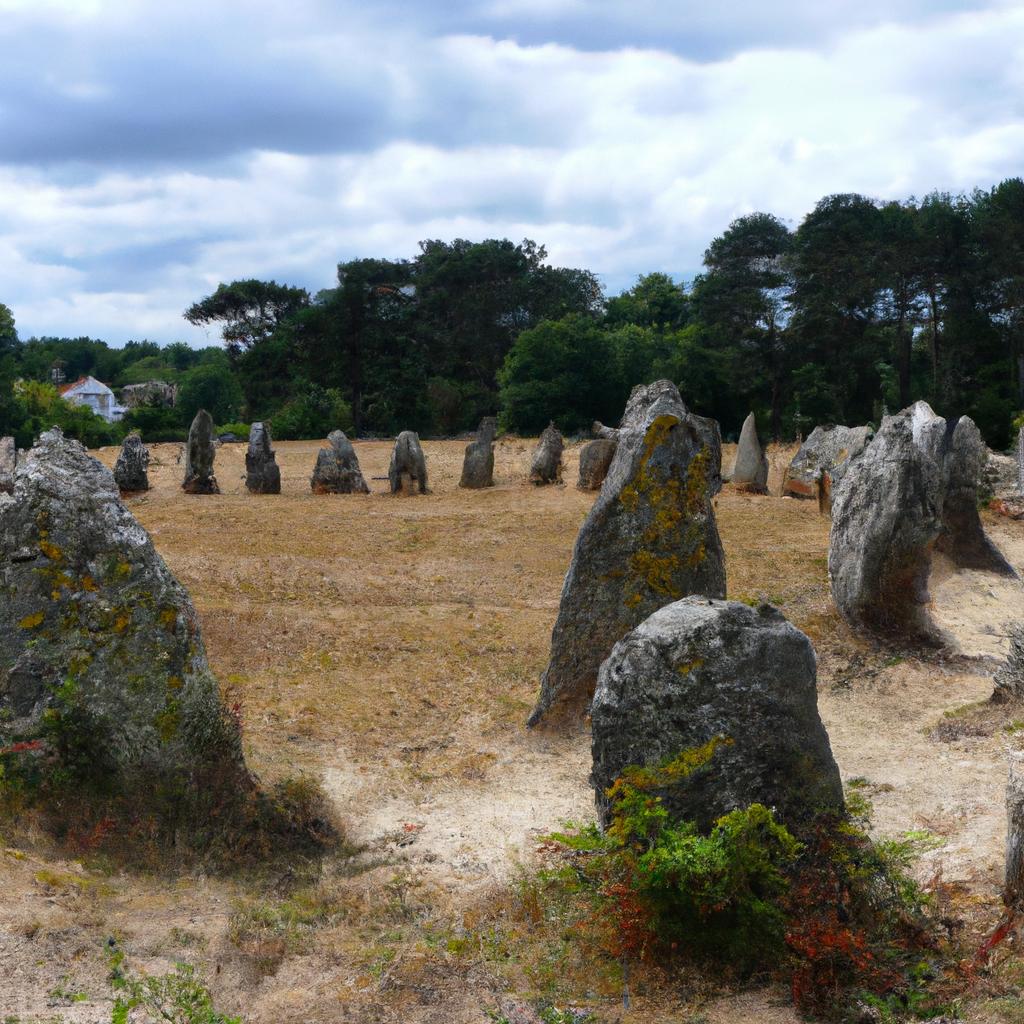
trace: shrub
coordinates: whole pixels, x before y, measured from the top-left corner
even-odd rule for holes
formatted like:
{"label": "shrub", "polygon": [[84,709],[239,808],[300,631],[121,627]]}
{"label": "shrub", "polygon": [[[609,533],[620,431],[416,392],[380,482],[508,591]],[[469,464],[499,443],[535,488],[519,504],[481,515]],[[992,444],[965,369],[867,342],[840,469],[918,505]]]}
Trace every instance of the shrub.
{"label": "shrub", "polygon": [[351,409],[337,389],[326,389],[316,385],[310,385],[305,392],[287,402],[271,419],[271,431],[274,438],[280,440],[316,439],[324,437],[333,430],[340,429],[347,432],[352,430],[352,418]]}
{"label": "shrub", "polygon": [[187,425],[183,425],[181,409],[141,406],[129,410],[122,421],[127,430],[136,430],[146,443],[177,441],[184,441],[187,436]]}

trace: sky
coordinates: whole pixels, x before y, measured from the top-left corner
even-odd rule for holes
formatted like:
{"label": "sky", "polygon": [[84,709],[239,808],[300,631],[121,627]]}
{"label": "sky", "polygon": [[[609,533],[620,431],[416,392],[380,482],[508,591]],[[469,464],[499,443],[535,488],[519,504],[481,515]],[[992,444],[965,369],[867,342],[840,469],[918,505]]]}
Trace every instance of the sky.
{"label": "sky", "polygon": [[45,335],[217,343],[217,332],[187,325],[181,312],[223,281],[253,277],[319,289],[333,285],[337,262],[359,257],[413,257],[420,239],[530,238],[545,245],[553,264],[589,268],[613,295],[653,270],[691,282],[709,242],[740,215],[764,209],[795,225],[824,195],[853,191],[884,199],[987,187],[1024,172],[1024,4],[1018,0],[782,0],[672,0],[370,0],[0,0],[0,301],[12,308],[21,338]]}

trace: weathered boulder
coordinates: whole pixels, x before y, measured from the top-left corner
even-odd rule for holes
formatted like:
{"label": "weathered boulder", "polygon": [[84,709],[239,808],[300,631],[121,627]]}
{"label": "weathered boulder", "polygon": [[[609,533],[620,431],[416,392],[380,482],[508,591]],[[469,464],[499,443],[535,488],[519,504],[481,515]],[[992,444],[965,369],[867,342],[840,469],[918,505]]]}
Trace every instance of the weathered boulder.
{"label": "weathered boulder", "polygon": [[617,447],[617,439],[598,438],[584,446],[580,454],[577,488],[581,490],[599,490],[606,477]]}
{"label": "weathered boulder", "polygon": [[193,800],[218,802],[248,785],[237,725],[222,707],[215,678],[210,674],[195,608],[156,550],[147,534],[121,501],[112,473],[56,428],[43,434],[18,467],[13,495],[0,495],[0,746],[38,742],[68,775],[70,785],[94,783],[107,795],[135,789],[154,801],[163,798],[183,810]]}
{"label": "weathered boulder", "polygon": [[412,431],[402,431],[396,439],[388,472],[391,493],[416,494],[429,494],[425,457],[417,434]]}
{"label": "weathered boulder", "polygon": [[926,612],[932,548],[943,549],[958,567],[980,568],[1007,574],[1015,574],[983,532],[977,509],[977,491],[983,463],[978,430],[967,416],[949,424],[922,401],[886,419],[874,439],[844,475],[833,496],[833,512],[828,563],[833,597],[841,614],[850,622],[873,631],[938,642],[944,639]]}
{"label": "weathered boulder", "polygon": [[17,447],[14,437],[7,436],[0,438],[0,493],[10,493],[13,489],[15,472],[17,464]]}
{"label": "weathered boulder", "polygon": [[562,466],[562,457],[564,446],[563,437],[552,421],[542,433],[532,456],[529,478],[530,482],[536,485],[543,485],[561,482]]}
{"label": "weathered boulder", "polygon": [[660,609],[620,640],[601,667],[592,706],[593,783],[599,812],[607,825],[609,812],[608,788],[632,765],[646,770],[627,773],[624,780],[659,797],[673,818],[694,821],[706,830],[719,816],[757,802],[772,808],[786,824],[803,822],[821,811],[839,811],[844,807],[840,776],[817,708],[816,659],[810,640],[768,604],[754,609],[744,604],[691,596]]}
{"label": "weathered boulder", "polygon": [[1021,494],[1019,487],[1017,460],[1013,457],[1000,454],[988,448],[983,478],[983,484],[982,489],[986,498],[997,499],[1019,498]]}
{"label": "weathered boulder", "polygon": [[1011,749],[1008,753],[1009,767],[1005,798],[1007,818],[1005,856],[1004,902],[1013,909],[1020,909],[1024,904],[1024,751]]}
{"label": "weathered boulder", "polygon": [[319,450],[313,473],[310,482],[312,491],[317,494],[345,494],[350,493],[369,494],[369,488],[362,474],[353,445],[341,430],[334,430],[328,436],[329,447]]}
{"label": "weathered boulder", "polygon": [[281,490],[281,482],[280,469],[277,464],[269,427],[262,422],[257,421],[251,424],[248,446],[245,459],[246,469],[246,489],[252,493],[261,494],[279,494]]}
{"label": "weathered boulder", "polygon": [[493,486],[494,454],[494,440],[497,429],[496,417],[485,417],[480,423],[475,440],[466,446],[462,473],[459,486],[468,489],[479,489]]}
{"label": "weathered boulder", "polygon": [[997,703],[1024,700],[1024,624],[1018,622],[1011,625],[1009,631],[1010,644],[1006,660],[997,671],[994,677],[994,691],[991,699]]}
{"label": "weathered boulder", "polygon": [[213,419],[206,410],[200,409],[196,414],[190,427],[186,447],[185,475],[182,487],[185,492],[191,494],[220,494],[219,488],[213,470],[216,448]]}
{"label": "weathered boulder", "polygon": [[553,630],[549,665],[541,678],[540,695],[528,723],[535,726],[555,705],[563,712],[582,712],[591,695],[600,665],[618,639],[662,606],[691,594],[724,598],[726,586],[724,556],[711,501],[720,488],[721,445],[717,422],[689,414],[675,385],[666,380],[634,388],[622,417],[617,449],[604,484],[580,530],[563,587],[557,620]]}
{"label": "weathered boulder", "polygon": [[733,472],[729,478],[732,483],[746,490],[756,493],[767,493],[768,463],[759,441],[754,414],[749,413],[742,426]]}
{"label": "weathered boulder", "polygon": [[148,469],[150,455],[139,434],[134,432],[127,435],[123,443],[113,470],[114,478],[122,494],[142,492],[149,490]]}
{"label": "weathered boulder", "polygon": [[607,426],[596,420],[592,423],[591,432],[595,438],[609,440],[617,440],[618,436],[618,429]]}
{"label": "weathered boulder", "polygon": [[177,384],[155,380],[126,386],[121,391],[121,402],[126,408],[149,407],[171,408],[175,405],[177,392]]}
{"label": "weathered boulder", "polygon": [[827,507],[830,495],[853,460],[859,456],[874,435],[869,426],[855,427],[829,424],[816,427],[803,443],[784,473],[782,494],[805,499],[817,499]]}

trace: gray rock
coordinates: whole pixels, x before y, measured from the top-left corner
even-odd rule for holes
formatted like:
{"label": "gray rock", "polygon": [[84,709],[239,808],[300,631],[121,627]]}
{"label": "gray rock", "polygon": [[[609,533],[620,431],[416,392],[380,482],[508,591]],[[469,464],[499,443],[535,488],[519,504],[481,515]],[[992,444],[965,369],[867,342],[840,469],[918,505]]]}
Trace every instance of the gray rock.
{"label": "gray rock", "polygon": [[1018,432],[1016,456],[1018,469],[1018,491],[1024,494],[1024,426]]}
{"label": "gray rock", "polygon": [[768,463],[759,441],[754,414],[750,413],[744,422],[741,431],[734,468],[729,478],[732,483],[746,490],[756,493],[767,493]]}
{"label": "gray rock", "polygon": [[983,491],[986,498],[992,498],[1002,500],[1020,497],[1021,493],[1019,489],[1017,460],[1013,457],[1001,454],[988,449],[983,478]]}
{"label": "gray rock", "polygon": [[334,430],[328,436],[329,447],[319,450],[313,473],[310,482],[312,491],[317,494],[346,494],[350,493],[367,494],[371,492],[362,474],[353,445],[341,430]]}
{"label": "gray rock", "polygon": [[148,407],[172,408],[175,404],[177,392],[177,384],[154,380],[138,384],[128,385],[121,389],[121,404],[127,408]]}
{"label": "gray rock", "polygon": [[[768,604],[755,609],[740,603],[689,597],[660,609],[617,643],[601,667],[592,707],[593,785],[602,822],[609,823],[608,790],[630,765],[651,768],[646,783],[675,819],[695,821],[705,830],[720,816],[756,802],[774,809],[782,822],[796,825],[822,811],[841,811],[844,805],[840,777],[817,706],[815,653],[809,639]],[[670,770],[669,764],[686,752],[699,763],[701,747],[708,761],[691,773]]]}
{"label": "gray rock", "polygon": [[562,457],[564,444],[562,436],[552,421],[542,433],[532,456],[529,478],[530,482],[536,485],[543,485],[561,483]]}
{"label": "gray rock", "polygon": [[1006,661],[997,671],[994,677],[994,691],[991,699],[997,703],[1024,700],[1024,623],[1015,623],[1010,626],[1009,633],[1010,644]]}
{"label": "gray rock", "polygon": [[425,494],[429,493],[427,472],[424,454],[417,434],[412,431],[402,431],[396,439],[389,467],[388,475],[391,492],[411,495],[416,493]]}
{"label": "gray rock", "polygon": [[874,435],[870,426],[852,427],[830,424],[816,427],[803,443],[784,474],[781,494],[806,499],[818,499],[824,506],[829,507],[831,494],[852,462],[861,454]]}
{"label": "gray rock", "polygon": [[17,447],[13,437],[8,436],[0,438],[0,493],[10,493],[13,489],[15,472],[18,458]]}
{"label": "gray rock", "polygon": [[721,441],[716,422],[689,414],[675,385],[665,380],[634,388],[623,415],[617,449],[604,484],[580,530],[562,590],[560,605],[552,636],[550,660],[541,682],[539,698],[528,724],[535,725],[556,706],[563,712],[582,712],[592,693],[600,665],[618,639],[661,607],[690,594],[724,598],[726,586],[724,556],[711,501],[720,488]]}
{"label": "gray rock", "polygon": [[84,771],[108,789],[140,787],[146,792],[170,794],[184,806],[193,798],[205,800],[218,787],[230,794],[249,786],[237,726],[221,706],[216,681],[210,673],[197,616],[188,594],[173,576],[142,527],[122,503],[112,473],[56,428],[43,434],[18,467],[13,495],[0,497],[0,721],[0,745],[42,739],[58,761],[70,750],[75,758],[68,771]]}
{"label": "gray rock", "polygon": [[1004,903],[1016,910],[1024,906],[1024,751],[1011,749],[1008,753],[1009,767],[1006,794],[1007,829],[1006,834]]}
{"label": "gray rock", "polygon": [[148,476],[149,453],[139,434],[133,432],[126,436],[115,464],[113,471],[114,478],[122,494],[134,493],[147,491],[150,487]]}
{"label": "gray rock", "polygon": [[605,480],[617,447],[617,431],[615,439],[599,438],[586,444],[581,451],[580,455],[577,488],[581,490],[599,490]]}
{"label": "gray rock", "polygon": [[967,416],[949,424],[922,401],[886,419],[874,439],[844,475],[833,496],[833,513],[828,562],[833,597],[841,614],[853,624],[877,632],[934,642],[945,640],[927,614],[932,547],[944,550],[959,567],[982,568],[1013,575],[1013,571],[984,534],[977,511],[977,490],[983,464],[978,430]]}
{"label": "gray rock", "polygon": [[497,428],[496,417],[486,417],[481,421],[475,440],[466,446],[462,473],[459,486],[468,489],[479,489],[493,486],[494,454],[493,446]]}
{"label": "gray rock", "polygon": [[258,421],[251,424],[248,446],[245,459],[246,469],[246,489],[252,493],[263,494],[279,494],[281,490],[280,469],[277,464],[269,427],[263,423]]}
{"label": "gray rock", "polygon": [[213,420],[206,410],[201,409],[196,414],[190,428],[186,446],[185,476],[182,487],[185,492],[191,494],[220,494],[219,487],[213,472],[216,447]]}
{"label": "gray rock", "polygon": [[609,440],[617,440],[618,436],[618,429],[606,426],[599,421],[595,420],[592,425],[591,432],[595,438]]}

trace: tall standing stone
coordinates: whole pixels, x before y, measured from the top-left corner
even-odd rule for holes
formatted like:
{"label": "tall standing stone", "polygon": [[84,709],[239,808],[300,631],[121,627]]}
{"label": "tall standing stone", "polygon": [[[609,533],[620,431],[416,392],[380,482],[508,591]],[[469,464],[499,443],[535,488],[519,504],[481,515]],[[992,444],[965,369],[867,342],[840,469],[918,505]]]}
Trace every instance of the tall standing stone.
{"label": "tall standing stone", "polygon": [[798,498],[817,499],[827,510],[830,506],[830,494],[838,485],[846,471],[871,440],[873,433],[869,426],[851,427],[830,424],[816,427],[802,444],[785,472],[782,487],[782,494]]}
{"label": "tall standing stone", "polygon": [[1020,908],[1024,903],[1024,751],[1010,750],[1009,755],[1009,768],[1006,795],[1007,829],[1005,855],[1005,877],[1004,900],[1009,907]]}
{"label": "tall standing stone", "polygon": [[599,438],[586,444],[581,451],[580,456],[577,485],[578,489],[591,491],[600,489],[606,477],[617,447],[617,435],[615,439]]}
{"label": "tall standing stone", "polygon": [[17,462],[17,446],[14,438],[9,436],[0,438],[0,493],[9,493],[13,491],[15,473]]}
{"label": "tall standing stone", "polygon": [[561,434],[552,422],[542,433],[532,456],[529,478],[530,482],[536,485],[547,485],[561,482],[564,442]]}
{"label": "tall standing stone", "polygon": [[334,430],[328,436],[329,447],[319,449],[310,483],[312,491],[317,494],[345,494],[349,493],[368,494],[369,488],[362,474],[353,445],[341,430]]}
{"label": "tall standing stone", "polygon": [[[236,799],[249,785],[237,726],[221,705],[216,681],[210,673],[196,612],[187,592],[173,576],[146,533],[122,502],[112,473],[56,428],[43,434],[17,470],[14,494],[0,496],[0,567],[4,591],[0,619],[0,746],[39,740],[75,784],[91,779],[107,794],[137,793],[146,814],[162,799],[185,831],[192,825],[207,826],[218,805]],[[190,819],[189,807],[203,808]]]}
{"label": "tall standing stone", "polygon": [[216,449],[212,416],[205,410],[199,409],[190,427],[186,449],[185,475],[182,487],[185,492],[191,494],[220,494],[219,488],[213,470]]}
{"label": "tall standing stone", "polygon": [[983,533],[977,509],[977,490],[982,468],[977,453],[977,429],[967,417],[951,423],[936,415],[926,403],[920,402],[884,420],[875,438],[845,474],[834,494],[828,563],[833,597],[841,614],[851,623],[877,632],[938,642],[943,638],[927,613],[932,550],[939,546],[962,568],[983,568],[1010,575],[1015,573]]}
{"label": "tall standing stone", "polygon": [[139,434],[132,432],[125,438],[113,470],[114,478],[122,494],[137,493],[149,490],[148,469],[150,455]]}
{"label": "tall standing stone", "polygon": [[425,457],[417,434],[412,431],[402,431],[396,439],[389,467],[389,485],[392,493],[415,494],[427,494],[429,490]]}
{"label": "tall standing stone", "polygon": [[496,417],[485,417],[480,423],[475,440],[466,446],[462,472],[459,486],[468,489],[479,489],[493,486],[494,454],[494,440],[497,429]]}
{"label": "tall standing stone", "polygon": [[657,611],[619,641],[601,666],[592,707],[593,784],[602,821],[608,824],[610,808],[607,791],[619,777],[660,799],[674,819],[693,821],[706,830],[721,816],[756,802],[773,808],[784,824],[800,823],[823,811],[840,812],[844,805],[840,777],[817,706],[816,657],[809,639],[768,604],[755,609],[743,604],[688,596]]}
{"label": "tall standing stone", "polygon": [[251,423],[248,447],[245,460],[246,468],[246,487],[249,492],[259,494],[279,494],[281,490],[280,469],[277,464],[269,427],[262,422]]}
{"label": "tall standing stone", "polygon": [[692,593],[722,599],[726,590],[725,559],[711,500],[720,488],[721,445],[717,422],[689,414],[675,385],[666,380],[634,388],[622,417],[617,449],[604,484],[580,530],[563,587],[557,620],[553,629],[550,658],[529,723],[535,725],[557,705],[561,710],[582,712],[592,693],[600,665],[618,639],[661,607]]}
{"label": "tall standing stone", "polygon": [[733,484],[755,493],[767,493],[768,463],[759,441],[754,414],[750,413],[744,422],[741,431],[734,468],[730,480]]}

